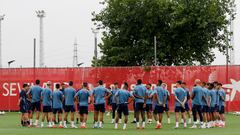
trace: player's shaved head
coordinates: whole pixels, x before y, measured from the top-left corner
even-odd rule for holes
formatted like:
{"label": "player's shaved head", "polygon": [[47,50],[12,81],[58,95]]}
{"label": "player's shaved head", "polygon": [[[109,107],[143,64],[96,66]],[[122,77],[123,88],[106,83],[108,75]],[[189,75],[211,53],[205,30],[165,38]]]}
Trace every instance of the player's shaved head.
{"label": "player's shaved head", "polygon": [[196,85],[200,85],[201,83],[200,79],[196,79],[195,82]]}

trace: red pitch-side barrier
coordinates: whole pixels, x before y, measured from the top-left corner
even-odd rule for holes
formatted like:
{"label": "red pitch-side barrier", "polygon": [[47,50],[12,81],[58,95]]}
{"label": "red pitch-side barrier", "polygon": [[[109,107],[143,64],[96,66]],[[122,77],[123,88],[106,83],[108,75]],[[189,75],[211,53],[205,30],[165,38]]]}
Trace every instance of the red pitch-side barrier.
{"label": "red pitch-side barrier", "polygon": [[[106,87],[109,87],[114,81],[118,81],[119,83],[128,82],[133,89],[137,79],[142,79],[145,84],[149,82],[155,84],[160,79],[166,83],[171,94],[170,105],[170,109],[173,110],[174,104],[173,89],[177,80],[182,80],[187,83],[187,87],[191,90],[194,84],[194,80],[198,78],[204,81],[211,82],[216,80],[222,83],[227,95],[226,111],[240,111],[240,66],[229,66],[228,68],[225,66],[188,66],[184,67],[120,67],[86,68],[35,68],[37,69],[29,68],[4,69],[0,69],[0,110],[9,110],[14,111],[20,109],[17,105],[19,94],[23,83],[29,83],[31,84],[35,82],[35,79],[41,79],[41,85],[44,87],[47,81],[51,81],[54,83],[63,82],[74,81],[74,86],[76,89],[80,87],[82,82],[87,81],[90,85],[90,89],[94,87],[97,81],[100,79],[104,80]],[[131,104],[130,106],[131,110],[132,108]],[[92,105],[90,107],[92,110]]]}

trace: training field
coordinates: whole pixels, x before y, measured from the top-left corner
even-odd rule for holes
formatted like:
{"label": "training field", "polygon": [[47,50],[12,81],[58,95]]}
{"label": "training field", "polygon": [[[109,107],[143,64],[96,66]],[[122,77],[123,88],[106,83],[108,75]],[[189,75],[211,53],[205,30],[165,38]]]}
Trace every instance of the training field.
{"label": "training field", "polygon": [[[178,129],[174,129],[174,118],[173,120],[174,115],[171,115],[172,119],[171,120],[172,124],[169,125],[165,124],[166,123],[166,119],[164,119],[164,123],[163,128],[159,130],[154,130],[155,124],[148,125],[147,123],[146,128],[147,129],[141,130],[136,130],[134,124],[128,124],[128,129],[125,131],[121,130],[122,125],[119,125],[119,129],[117,130],[114,129],[114,125],[109,123],[111,120],[110,116],[105,116],[105,121],[104,128],[102,129],[92,129],[92,124],[91,124],[93,116],[90,112],[89,120],[87,125],[88,129],[58,129],[42,128],[44,129],[38,128],[28,128],[19,126],[19,113],[7,113],[4,115],[0,115],[0,135],[82,135],[135,135],[139,134],[144,135],[155,135],[159,134],[166,135],[217,135],[240,135],[240,117],[230,114],[226,115],[227,122],[226,123],[226,127],[224,128],[202,129],[184,129],[182,128]],[[132,120],[132,118],[129,119]]]}

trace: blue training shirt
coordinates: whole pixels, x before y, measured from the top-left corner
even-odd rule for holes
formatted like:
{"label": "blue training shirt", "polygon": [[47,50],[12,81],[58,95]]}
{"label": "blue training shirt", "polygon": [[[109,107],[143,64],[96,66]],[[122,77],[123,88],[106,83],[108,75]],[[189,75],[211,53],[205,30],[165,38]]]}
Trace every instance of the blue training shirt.
{"label": "blue training shirt", "polygon": [[69,87],[64,90],[65,104],[67,106],[73,106],[74,104],[74,97],[76,93],[76,91],[73,87]]}
{"label": "blue training shirt", "polygon": [[79,106],[88,106],[88,101],[90,96],[90,92],[86,89],[82,89],[80,90],[76,93],[75,97],[77,97],[79,102]]}
{"label": "blue training shirt", "polygon": [[[150,97],[152,95],[153,91],[154,90],[147,90],[147,96]],[[152,104],[152,98],[147,98],[146,103],[147,104]]]}
{"label": "blue training shirt", "polygon": [[102,86],[97,86],[99,87],[94,88],[92,92],[92,93],[94,97],[94,104],[96,105],[101,104],[105,104],[105,97],[107,93],[112,93],[110,91]]}
{"label": "blue training shirt", "polygon": [[116,103],[117,102],[115,98],[115,95],[119,89],[114,89],[110,92],[112,93],[111,99],[111,103]]}
{"label": "blue training shirt", "polygon": [[30,90],[30,94],[32,97],[32,102],[31,100],[32,103],[36,102],[40,102],[41,100],[41,93],[43,89],[38,85],[33,85],[35,86],[32,86]]}
{"label": "blue training shirt", "polygon": [[115,95],[117,98],[118,96],[118,100],[119,99],[117,104],[123,104],[126,103],[124,104],[128,103],[128,99],[131,97],[133,97],[130,93],[129,91],[122,89],[124,90],[120,89],[122,90],[118,90]]}
{"label": "blue training shirt", "polygon": [[[208,99],[210,95],[209,90],[207,88],[203,88],[203,96],[208,102]],[[202,100],[202,105],[207,106],[207,104],[205,100],[203,98]]]}
{"label": "blue training shirt", "polygon": [[42,102],[43,106],[52,106],[52,92],[49,88],[45,88],[42,92],[43,101]]}
{"label": "blue training shirt", "polygon": [[[187,95],[186,91],[182,88],[176,88],[174,92],[174,94],[182,103],[184,100],[187,96]],[[175,98],[175,107],[182,107],[182,106]]]}
{"label": "blue training shirt", "polygon": [[[165,93],[167,97],[169,96],[170,98],[170,94],[168,90],[166,89],[164,89]],[[169,103],[168,99],[166,99],[166,105],[170,104]]]}
{"label": "blue training shirt", "polygon": [[57,90],[53,92],[53,108],[56,109],[62,109],[63,107],[62,100],[63,102],[63,93],[59,90]]}
{"label": "blue training shirt", "polygon": [[[133,91],[135,92],[132,92],[136,95],[137,95],[143,98],[146,96],[147,92],[147,88],[141,84],[142,85],[136,85]],[[144,99],[143,99],[136,97],[135,98],[135,103],[144,103]]]}
{"label": "blue training shirt", "polygon": [[[224,89],[220,89],[222,90],[219,90],[219,94],[220,98],[219,101],[219,107],[224,106],[225,106],[226,93],[225,93]],[[222,96],[224,99],[224,100],[221,98]]]}
{"label": "blue training shirt", "polygon": [[159,106],[162,106],[164,104],[164,100],[165,100],[167,95],[166,96],[166,92],[161,86],[157,86],[154,90],[154,93],[153,91],[152,95],[156,94],[161,103],[163,103],[162,105],[159,104],[157,100],[154,100],[154,104]]}
{"label": "blue training shirt", "polygon": [[211,104],[211,107],[215,107],[216,103],[216,99],[217,101],[216,97],[218,97],[216,95],[216,93],[217,95],[216,90],[212,89],[213,90],[210,90]]}
{"label": "blue training shirt", "polygon": [[201,86],[197,86],[193,88],[193,92],[191,92],[195,95],[192,101],[192,104],[195,105],[202,105],[203,91]]}

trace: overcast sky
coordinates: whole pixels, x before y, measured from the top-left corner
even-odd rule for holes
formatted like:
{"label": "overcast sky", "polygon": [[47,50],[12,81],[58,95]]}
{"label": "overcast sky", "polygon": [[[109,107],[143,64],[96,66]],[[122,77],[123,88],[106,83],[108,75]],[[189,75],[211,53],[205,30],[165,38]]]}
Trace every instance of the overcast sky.
{"label": "overcast sky", "polygon": [[[93,35],[91,31],[93,24],[91,21],[93,11],[99,12],[104,7],[98,3],[103,0],[0,0],[0,14],[6,14],[5,20],[2,23],[2,61],[3,67],[7,67],[7,62],[11,60],[17,60],[11,67],[31,67],[33,64],[33,38],[37,38],[37,44],[38,46],[39,28],[39,20],[36,16],[35,10],[46,10],[46,16],[44,19],[44,37],[45,59],[45,64],[49,67],[71,67],[73,62],[73,44],[76,37],[78,44],[78,61],[84,63],[84,67],[91,66],[91,60],[93,56],[94,42]],[[234,37],[235,35],[235,63],[240,65],[240,49],[239,45],[240,41],[240,16],[237,14],[235,22]],[[225,64],[225,56],[216,51],[216,59],[213,64],[216,65],[221,65]],[[240,1],[236,0],[238,13],[239,12],[240,8]],[[39,50],[37,50],[37,67],[39,64]],[[99,41],[101,39],[99,34]]]}

